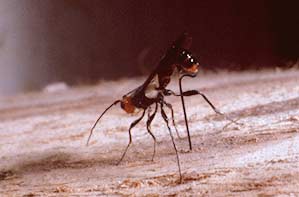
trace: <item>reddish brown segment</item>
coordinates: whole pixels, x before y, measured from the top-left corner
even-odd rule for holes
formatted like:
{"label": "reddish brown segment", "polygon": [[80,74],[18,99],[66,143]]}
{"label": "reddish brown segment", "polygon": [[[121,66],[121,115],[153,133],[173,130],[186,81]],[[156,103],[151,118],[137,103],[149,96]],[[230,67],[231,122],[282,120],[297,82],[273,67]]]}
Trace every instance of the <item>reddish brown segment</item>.
{"label": "reddish brown segment", "polygon": [[198,71],[199,64],[198,66],[198,64],[194,64],[189,68],[185,68],[183,69],[189,73],[197,73]]}
{"label": "reddish brown segment", "polygon": [[121,102],[122,102],[123,109],[128,113],[134,113],[135,109],[135,106],[133,105],[131,97],[125,96],[124,96]]}

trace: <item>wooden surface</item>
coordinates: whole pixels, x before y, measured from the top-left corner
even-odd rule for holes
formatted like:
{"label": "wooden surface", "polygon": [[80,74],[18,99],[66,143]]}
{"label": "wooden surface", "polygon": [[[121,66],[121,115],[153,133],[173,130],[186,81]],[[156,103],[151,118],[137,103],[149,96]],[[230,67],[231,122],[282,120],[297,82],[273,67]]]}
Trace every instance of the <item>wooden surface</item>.
{"label": "wooden surface", "polygon": [[[100,113],[115,100],[142,83],[144,79],[123,79],[118,81],[102,82],[93,87],[58,88],[54,86],[46,91],[26,94],[0,99],[0,196],[54,196],[58,195],[67,196],[123,195],[140,196],[177,195],[228,196],[255,195],[265,196],[270,195],[299,195],[299,70],[289,70],[287,71],[271,71],[235,73],[201,74],[195,79],[185,80],[184,89],[199,89],[222,111],[231,118],[236,119],[241,125],[229,124],[224,117],[215,114],[200,96],[186,97],[186,104],[190,121],[190,129],[194,150],[189,152],[180,99],[171,97],[167,100],[173,104],[175,111],[175,117],[182,139],[176,138],[183,175],[183,183],[178,185],[178,174],[175,155],[167,129],[159,115],[153,121],[152,130],[158,140],[156,157],[152,163],[153,140],[146,132],[145,119],[133,129],[133,143],[121,165],[115,165],[128,142],[128,126],[140,115],[130,116],[122,111],[119,106],[112,109],[100,122],[96,129],[89,146],[85,146],[90,128]],[[177,80],[169,87],[177,91]]]}

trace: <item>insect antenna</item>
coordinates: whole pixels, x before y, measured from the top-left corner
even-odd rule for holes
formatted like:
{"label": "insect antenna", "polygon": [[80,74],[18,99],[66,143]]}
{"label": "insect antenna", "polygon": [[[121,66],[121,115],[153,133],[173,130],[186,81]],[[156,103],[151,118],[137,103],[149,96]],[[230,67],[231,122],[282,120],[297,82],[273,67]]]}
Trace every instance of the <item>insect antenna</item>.
{"label": "insect antenna", "polygon": [[183,109],[185,122],[186,127],[188,136],[189,148],[189,150],[192,150],[192,145],[190,133],[189,131],[188,120],[186,112],[185,104],[184,99],[182,87],[182,80],[185,76],[194,77],[196,76],[194,75],[185,74],[183,75],[179,78],[179,83],[180,95]]}
{"label": "insect antenna", "polygon": [[109,106],[109,107],[104,110],[104,111],[99,117],[94,124],[90,131],[90,134],[87,141],[86,146],[88,146],[90,139],[92,135],[94,129],[99,121],[106,112],[113,106],[122,101],[120,100],[118,100],[116,101]]}
{"label": "insect antenna", "polygon": [[237,125],[245,125],[236,121],[238,120],[234,120],[229,117],[225,114],[219,111],[206,96],[202,93],[196,90],[191,90],[184,92],[182,90],[182,79],[185,77],[196,77],[196,75],[188,74],[183,74],[179,79],[180,95],[175,94],[175,93],[170,90],[167,90],[167,93],[170,94],[177,96],[181,96],[182,103],[183,107],[185,120],[188,136],[190,150],[192,149],[191,142],[191,140],[188,125],[188,121],[185,107],[184,98],[183,96],[201,95],[203,98],[210,106],[214,111],[217,114],[221,115],[226,119],[230,121],[230,122],[223,127],[223,130],[231,124],[233,123]]}

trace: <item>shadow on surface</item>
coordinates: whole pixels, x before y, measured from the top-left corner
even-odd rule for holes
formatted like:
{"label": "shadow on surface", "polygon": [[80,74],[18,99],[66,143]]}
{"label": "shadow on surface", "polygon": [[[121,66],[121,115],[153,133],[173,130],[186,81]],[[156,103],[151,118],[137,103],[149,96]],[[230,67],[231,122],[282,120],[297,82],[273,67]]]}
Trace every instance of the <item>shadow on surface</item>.
{"label": "shadow on surface", "polygon": [[18,162],[18,163],[8,169],[1,169],[2,174],[8,174],[4,172],[10,172],[19,174],[34,173],[44,172],[59,169],[79,169],[88,168],[94,166],[106,166],[115,165],[116,159],[111,155],[105,154],[104,158],[100,153],[95,158],[94,156],[88,157],[84,156],[84,157],[80,156],[80,153],[64,152],[60,151],[56,152],[52,151],[50,152],[34,152],[23,156]]}
{"label": "shadow on surface", "polygon": [[[242,118],[254,116],[259,116],[277,113],[281,113],[287,111],[294,110],[299,108],[299,97],[295,98],[282,101],[275,101],[267,104],[257,105],[250,107],[245,108],[240,110],[236,110],[229,113],[226,113],[226,115],[232,118],[237,118],[241,120]],[[206,117],[209,120],[219,121],[225,119],[224,117],[217,115],[214,114]]]}

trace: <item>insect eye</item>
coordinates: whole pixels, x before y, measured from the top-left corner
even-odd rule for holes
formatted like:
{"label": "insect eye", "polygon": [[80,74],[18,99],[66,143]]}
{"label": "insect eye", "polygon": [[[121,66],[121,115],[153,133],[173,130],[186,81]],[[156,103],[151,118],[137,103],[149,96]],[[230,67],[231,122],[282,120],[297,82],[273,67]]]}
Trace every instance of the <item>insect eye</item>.
{"label": "insect eye", "polygon": [[182,51],[179,56],[183,58],[186,58],[187,52],[186,51]]}

